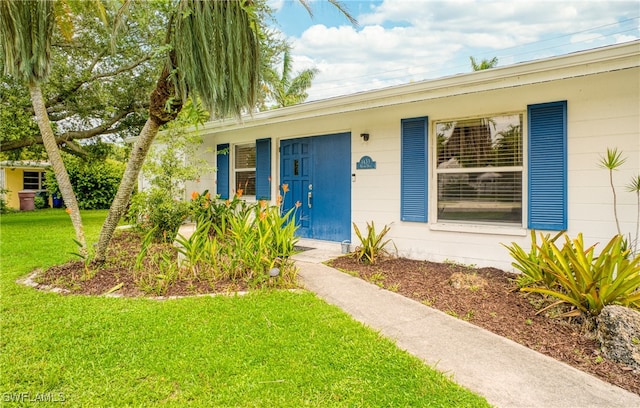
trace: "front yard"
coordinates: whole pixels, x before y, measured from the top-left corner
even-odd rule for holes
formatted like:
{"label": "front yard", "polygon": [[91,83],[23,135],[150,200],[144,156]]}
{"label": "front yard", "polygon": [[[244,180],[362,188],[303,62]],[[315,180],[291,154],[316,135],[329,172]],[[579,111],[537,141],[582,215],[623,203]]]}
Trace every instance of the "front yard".
{"label": "front yard", "polygon": [[[0,386],[3,402],[63,401],[70,406],[338,406],[488,406],[485,400],[460,387],[341,312],[307,292],[259,290],[244,296],[194,297],[162,301],[140,298],[115,298],[47,293],[16,284],[16,280],[27,275],[37,268],[45,268],[72,260],[75,249],[71,224],[64,210],[48,210],[4,215],[0,219],[1,288]],[[95,242],[105,211],[90,211],[82,213],[89,242]]]}

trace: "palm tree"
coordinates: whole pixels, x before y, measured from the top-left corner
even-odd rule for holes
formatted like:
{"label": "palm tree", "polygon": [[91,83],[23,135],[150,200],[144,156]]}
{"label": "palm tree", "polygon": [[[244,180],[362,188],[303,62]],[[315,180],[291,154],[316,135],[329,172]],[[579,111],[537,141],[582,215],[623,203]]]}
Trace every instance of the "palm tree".
{"label": "palm tree", "polygon": [[259,17],[250,2],[181,0],[170,18],[167,29],[167,43],[170,47],[162,73],[150,97],[149,117],[134,145],[120,185],[100,233],[94,261],[105,262],[107,248],[116,226],[126,209],[132,192],[137,182],[138,175],[148,151],[161,126],[175,119],[189,97],[198,98],[209,111],[219,117],[233,115],[237,116],[253,107],[257,98],[260,79]]}
{"label": "palm tree", "polygon": [[[178,5],[169,18],[167,30],[167,41],[168,49],[165,65],[156,86],[150,97],[149,117],[134,145],[121,183],[102,228],[96,250],[95,262],[101,263],[105,261],[107,248],[118,222],[125,212],[146,155],[161,126],[175,119],[188,98],[199,99],[205,108],[216,117],[239,116],[244,112],[250,112],[257,102],[260,89],[260,46],[261,24],[260,1],[246,0],[205,1],[199,0],[178,0]],[[338,0],[327,0],[336,7],[355,25],[355,21]],[[298,0],[309,10],[308,0]]]}
{"label": "palm tree", "polygon": [[478,71],[493,68],[498,65],[498,59],[499,58],[495,57],[490,60],[484,59],[482,59],[480,63],[477,62],[473,56],[469,56],[470,59],[473,71]]}
{"label": "palm tree", "polygon": [[276,107],[282,107],[294,105],[303,102],[308,96],[306,90],[310,87],[315,76],[318,72],[316,68],[304,70],[292,79],[292,60],[290,54],[290,50],[286,49],[283,56],[282,73],[280,74],[274,69],[270,69],[266,80],[270,95],[272,96],[276,103]]}
{"label": "palm tree", "polygon": [[63,35],[70,37],[70,20],[66,4],[45,0],[25,1],[0,0],[0,34],[4,64],[4,72],[28,84],[32,103],[44,146],[56,177],[62,197],[70,214],[80,252],[84,256],[86,256],[86,243],[82,221],[75,195],[54,136],[40,85],[48,76],[51,60],[51,48],[54,29],[57,23]]}

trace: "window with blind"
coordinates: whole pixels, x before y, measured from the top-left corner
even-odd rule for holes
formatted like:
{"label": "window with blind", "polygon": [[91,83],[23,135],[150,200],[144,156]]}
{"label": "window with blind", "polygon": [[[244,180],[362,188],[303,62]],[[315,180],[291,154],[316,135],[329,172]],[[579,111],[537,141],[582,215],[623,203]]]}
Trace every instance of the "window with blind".
{"label": "window with blind", "polygon": [[439,221],[512,224],[522,224],[522,189],[523,165],[522,114],[514,114],[435,123],[435,130],[437,137],[437,161],[435,170],[437,175],[437,215]]}
{"label": "window with blind", "polygon": [[242,190],[242,196],[255,196],[256,192],[256,144],[251,144],[249,145],[236,145],[234,149],[234,167],[236,192]]}

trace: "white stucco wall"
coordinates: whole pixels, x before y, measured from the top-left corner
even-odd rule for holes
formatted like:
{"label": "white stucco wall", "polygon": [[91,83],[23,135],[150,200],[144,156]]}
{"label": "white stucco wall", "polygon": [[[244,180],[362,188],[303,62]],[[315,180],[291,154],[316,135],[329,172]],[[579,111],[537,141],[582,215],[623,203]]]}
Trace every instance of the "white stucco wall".
{"label": "white stucco wall", "polygon": [[[434,121],[489,116],[506,113],[522,113],[524,117],[524,145],[527,139],[527,105],[566,100],[568,108],[568,233],[573,236],[582,231],[587,243],[606,243],[616,232],[607,170],[600,168],[597,163],[608,147],[617,147],[628,158],[622,168],[613,175],[618,195],[618,213],[623,233],[634,233],[638,212],[635,195],[626,191],[626,185],[640,170],[640,66],[627,63],[623,69],[611,70],[612,63],[603,61],[601,69],[594,69],[592,64],[564,66],[554,59],[557,68],[545,70],[546,64],[534,64],[527,70],[506,68],[502,71],[479,73],[439,82],[421,94],[408,87],[406,97],[397,92],[391,97],[347,99],[318,107],[315,113],[299,114],[303,108],[313,112],[313,105],[282,112],[259,115],[240,124],[230,121],[218,123],[203,130],[204,148],[214,148],[219,143],[244,143],[267,137],[272,137],[272,174],[279,181],[279,141],[283,139],[343,132],[352,132],[352,172],[356,175],[352,185],[352,221],[363,227],[367,221],[374,221],[379,228],[386,224],[391,226],[390,236],[402,256],[437,261],[446,260],[481,266],[491,266],[512,270],[510,257],[502,244],[514,241],[528,248],[529,233],[526,229],[526,193],[523,204],[525,220],[522,227],[437,224],[435,211],[436,181],[433,167],[429,168],[429,223],[400,222],[400,131],[402,118],[429,116],[429,163],[435,163]],[[356,170],[356,162],[364,155],[370,156],[378,164],[375,170]],[[360,133],[370,133],[370,140],[366,142],[359,137]],[[273,183],[275,198],[277,183]],[[352,233],[352,243],[358,241]]]}

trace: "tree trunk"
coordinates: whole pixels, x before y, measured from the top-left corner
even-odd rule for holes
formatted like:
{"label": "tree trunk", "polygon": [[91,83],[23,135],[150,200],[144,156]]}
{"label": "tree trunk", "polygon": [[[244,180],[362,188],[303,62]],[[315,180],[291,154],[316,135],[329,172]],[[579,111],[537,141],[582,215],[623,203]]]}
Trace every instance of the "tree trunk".
{"label": "tree trunk", "polygon": [[150,117],[143,128],[135,143],[129,159],[121,182],[101,230],[96,252],[95,261],[102,264],[105,261],[107,248],[119,221],[126,211],[133,190],[137,183],[139,173],[151,145],[161,126]]}
{"label": "tree trunk", "polygon": [[78,252],[83,256],[87,256],[87,250],[82,221],[76,197],[63,161],[56,142],[46,109],[41,89],[37,83],[30,83],[29,88],[32,102],[36,118],[47,154],[55,175],[62,197],[67,208],[70,212],[71,221],[75,230],[76,239],[80,247]]}
{"label": "tree trunk", "polygon": [[174,99],[175,91],[169,70],[165,68],[160,76],[156,86],[150,97],[150,115],[135,143],[127,164],[123,177],[106,219],[102,227],[96,251],[95,262],[102,263],[106,260],[107,248],[119,221],[126,211],[133,190],[137,183],[139,173],[141,169],[149,149],[159,130],[162,125],[175,119],[182,108],[182,101]]}

